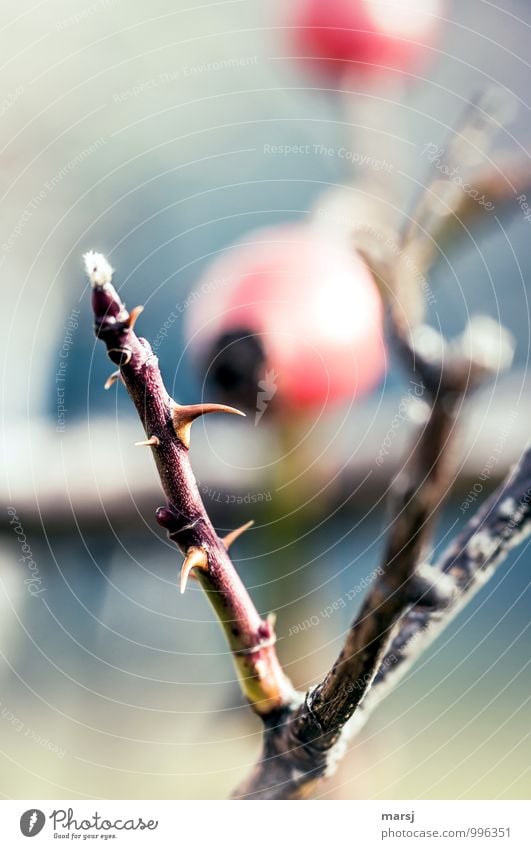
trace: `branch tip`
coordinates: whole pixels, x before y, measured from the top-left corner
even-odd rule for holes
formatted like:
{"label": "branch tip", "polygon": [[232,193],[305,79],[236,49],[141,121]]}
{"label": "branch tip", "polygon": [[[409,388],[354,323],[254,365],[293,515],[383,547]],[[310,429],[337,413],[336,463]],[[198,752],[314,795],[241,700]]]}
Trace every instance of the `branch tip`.
{"label": "branch tip", "polygon": [[112,279],[113,269],[103,254],[92,251],[88,251],[83,257],[86,273],[93,288],[101,288],[110,283]]}

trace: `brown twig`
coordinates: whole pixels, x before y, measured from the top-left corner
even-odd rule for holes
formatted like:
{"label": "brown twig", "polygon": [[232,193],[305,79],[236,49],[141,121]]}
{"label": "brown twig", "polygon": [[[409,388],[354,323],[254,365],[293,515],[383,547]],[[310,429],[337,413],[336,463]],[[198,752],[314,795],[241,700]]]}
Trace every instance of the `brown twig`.
{"label": "brown twig", "polygon": [[413,607],[405,618],[385,657],[375,678],[366,705],[368,713],[379,703],[390,687],[404,674],[420,653],[473,596],[491,576],[498,565],[503,561],[510,550],[521,543],[531,532],[531,444],[502,484],[485,503],[438,560],[436,567],[439,573],[450,577],[456,589],[453,597],[448,605],[436,605],[432,608]]}

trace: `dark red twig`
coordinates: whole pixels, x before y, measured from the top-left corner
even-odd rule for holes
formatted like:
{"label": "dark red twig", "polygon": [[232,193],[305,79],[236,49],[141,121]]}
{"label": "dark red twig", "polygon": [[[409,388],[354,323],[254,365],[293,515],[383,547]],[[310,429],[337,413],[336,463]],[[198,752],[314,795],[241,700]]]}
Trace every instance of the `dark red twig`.
{"label": "dark red twig", "polygon": [[[146,434],[144,444],[151,448],[168,505],[157,509],[156,519],[185,555],[181,587],[183,591],[190,571],[194,569],[213,606],[225,632],[241,682],[243,692],[257,714],[266,713],[277,707],[292,703],[295,694],[277,659],[272,618],[264,620],[260,617],[234,567],[227,550],[229,544],[217,535],[204,508],[190,464],[188,448],[190,426],[199,415],[216,412],[239,412],[220,405],[179,405],[168,395],[161,376],[157,359],[147,341],[134,333],[134,325],[141,311],[138,307],[128,312],[111,282],[112,270],[102,255],[89,253],[85,258],[87,272],[92,284],[92,303],[95,320],[95,333],[106,345],[109,358],[119,367],[118,377],[122,380],[134,403]],[[109,380],[118,379],[116,372]]]}

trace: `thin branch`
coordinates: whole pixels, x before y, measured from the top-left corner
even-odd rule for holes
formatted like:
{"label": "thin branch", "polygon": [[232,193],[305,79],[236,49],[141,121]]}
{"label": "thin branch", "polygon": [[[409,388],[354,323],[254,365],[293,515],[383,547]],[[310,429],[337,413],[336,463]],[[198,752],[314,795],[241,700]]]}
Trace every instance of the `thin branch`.
{"label": "thin branch", "polygon": [[[425,565],[435,517],[448,493],[454,474],[454,454],[452,446],[456,433],[456,421],[463,399],[491,373],[511,360],[511,346],[508,337],[493,322],[486,325],[486,319],[473,320],[461,339],[449,346],[430,328],[420,327],[412,335],[406,331],[402,316],[396,312],[392,317],[392,329],[398,349],[406,365],[421,382],[431,403],[429,416],[411,450],[409,461],[393,484],[393,515],[381,569],[348,633],[343,647],[331,670],[320,684],[308,693],[302,706],[292,715],[282,717],[278,726],[267,731],[262,759],[252,776],[238,789],[237,794],[247,798],[292,798],[307,792],[318,778],[331,773],[352,732],[348,724],[361,706],[382,666],[389,663],[390,646],[408,636],[412,628],[408,615],[415,621],[447,611],[461,589],[452,574]],[[499,349],[486,342],[495,325],[501,340]]]}
{"label": "thin branch", "polygon": [[492,575],[510,551],[531,535],[531,445],[505,480],[445,551],[432,571],[445,575],[451,583],[452,591],[432,596],[432,604],[426,604],[426,597],[413,606],[400,622],[398,629],[368,690],[363,679],[351,682],[353,691],[362,690],[367,694],[331,749],[301,743],[294,735],[295,718],[292,711],[278,712],[276,724],[266,725],[262,755],[254,770],[236,791],[237,798],[270,799],[299,798],[310,793],[317,781],[332,774],[354,734],[358,733],[377,706],[392,690],[399,679]]}
{"label": "thin branch", "polygon": [[436,568],[440,574],[449,576],[457,590],[448,605],[435,605],[431,610],[416,604],[403,620],[374,680],[371,691],[363,707],[363,712],[370,713],[396,682],[408,669],[424,649],[475,594],[491,576],[498,565],[502,563],[510,550],[518,545],[531,534],[531,445],[529,445],[516,465],[504,482],[490,497],[446,550],[436,564]]}
{"label": "thin branch", "polygon": [[[381,682],[393,663],[397,670],[407,657],[412,660],[418,653],[414,638],[418,624],[434,618],[443,619],[463,590],[452,571],[430,568],[425,563],[434,520],[454,477],[453,445],[457,417],[464,399],[486,378],[511,364],[513,345],[508,333],[488,318],[474,317],[460,339],[448,345],[434,329],[420,323],[424,314],[423,293],[415,284],[403,252],[414,236],[407,232],[397,261],[378,239],[358,241],[358,246],[390,307],[390,335],[407,369],[421,381],[430,404],[429,418],[411,451],[409,462],[393,484],[393,516],[382,567],[348,633],[340,655],[323,681],[306,695],[303,705],[292,714],[282,716],[277,727],[266,730],[263,755],[252,775],[239,787],[235,795],[247,798],[291,798],[308,792],[317,779],[332,772],[353,730],[361,725],[379,696],[371,696],[373,681]],[[425,272],[434,254],[429,240],[421,239],[417,251],[420,271]],[[374,692],[384,695],[384,688],[374,687]]]}
{"label": "thin branch", "polygon": [[485,216],[497,206],[513,202],[516,211],[516,195],[512,184],[529,184],[529,168],[525,160],[516,161],[511,157],[503,168],[484,163],[488,156],[496,134],[508,121],[516,109],[516,102],[506,90],[496,86],[481,92],[467,104],[460,119],[449,135],[444,148],[430,143],[424,150],[430,162],[430,179],[421,194],[399,240],[404,250],[419,268],[428,268],[444,250],[466,231],[466,227],[480,216]]}
{"label": "thin branch", "polygon": [[341,730],[351,717],[369,688],[381,662],[396,623],[413,604],[433,606],[447,601],[448,587],[431,584],[429,573],[419,574],[416,567],[425,559],[434,516],[447,492],[453,466],[449,442],[454,438],[455,421],[461,397],[441,392],[433,404],[428,421],[412,451],[410,461],[394,482],[393,490],[394,514],[379,575],[371,587],[358,616],[351,627],[341,653],[323,682],[311,692],[294,730],[300,740],[327,749],[337,740]]}
{"label": "thin branch", "polygon": [[239,413],[232,408],[212,404],[181,406],[168,395],[161,376],[157,359],[148,342],[135,334],[134,325],[143,308],[137,307],[129,313],[111,282],[112,270],[103,256],[89,252],[85,257],[86,269],[92,285],[92,303],[95,320],[95,333],[106,345],[109,358],[119,369],[120,376],[134,403],[145,430],[147,440],[139,444],[147,445],[152,452],[168,504],[156,511],[157,520],[184,554],[181,589],[184,590],[189,572],[194,569],[221,623],[231,650],[244,694],[259,715],[293,703],[296,696],[277,659],[272,617],[264,620],[260,617],[235,569],[227,552],[228,545],[216,534],[202,502],[190,464],[188,449],[191,424],[200,415],[216,412]]}

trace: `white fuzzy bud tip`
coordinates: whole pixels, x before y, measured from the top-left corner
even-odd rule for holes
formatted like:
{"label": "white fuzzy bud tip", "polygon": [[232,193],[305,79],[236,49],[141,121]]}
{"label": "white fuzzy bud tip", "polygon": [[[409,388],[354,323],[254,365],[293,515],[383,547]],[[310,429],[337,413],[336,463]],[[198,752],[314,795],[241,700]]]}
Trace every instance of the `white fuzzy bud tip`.
{"label": "white fuzzy bud tip", "polygon": [[92,286],[95,287],[102,287],[111,282],[112,278],[113,270],[106,258],[101,254],[89,250],[83,257],[86,272]]}

